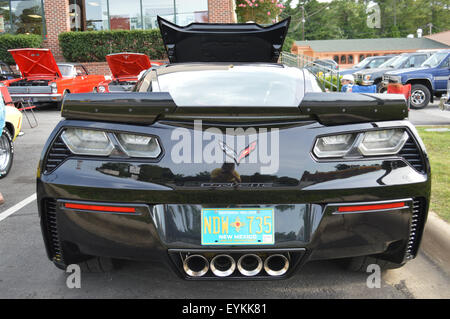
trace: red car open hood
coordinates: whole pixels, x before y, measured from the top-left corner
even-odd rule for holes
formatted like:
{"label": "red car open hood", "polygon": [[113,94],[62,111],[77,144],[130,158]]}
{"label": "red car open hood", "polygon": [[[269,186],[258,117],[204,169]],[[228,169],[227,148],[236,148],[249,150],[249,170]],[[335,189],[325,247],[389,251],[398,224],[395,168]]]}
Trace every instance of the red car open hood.
{"label": "red car open hood", "polygon": [[43,49],[28,48],[24,49],[12,49],[8,50],[13,57],[21,72],[23,77],[41,76],[52,77],[62,77],[62,76],[54,58],[53,55],[49,49]]}
{"label": "red car open hood", "polygon": [[110,69],[114,78],[118,79],[123,78],[137,78],[140,73],[144,70],[151,68],[151,63],[149,58],[147,55],[138,53],[119,53],[115,54],[111,54],[106,56],[107,61]]}

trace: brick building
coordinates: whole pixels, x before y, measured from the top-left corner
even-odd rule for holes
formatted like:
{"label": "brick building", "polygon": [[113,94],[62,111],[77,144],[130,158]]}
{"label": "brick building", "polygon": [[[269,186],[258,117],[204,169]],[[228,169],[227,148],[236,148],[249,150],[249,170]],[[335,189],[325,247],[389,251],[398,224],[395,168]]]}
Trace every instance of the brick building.
{"label": "brick building", "polygon": [[[64,60],[59,45],[58,36],[61,32],[72,31],[80,31],[126,29],[131,30],[157,28],[156,19],[158,15],[180,25],[186,25],[193,22],[228,23],[236,22],[235,9],[235,0],[229,0],[9,0],[0,2],[0,32],[19,33],[31,33],[42,34],[44,38],[44,47],[51,49],[58,62]],[[91,72],[99,73],[109,73],[108,67],[103,63],[94,63],[87,65]]]}

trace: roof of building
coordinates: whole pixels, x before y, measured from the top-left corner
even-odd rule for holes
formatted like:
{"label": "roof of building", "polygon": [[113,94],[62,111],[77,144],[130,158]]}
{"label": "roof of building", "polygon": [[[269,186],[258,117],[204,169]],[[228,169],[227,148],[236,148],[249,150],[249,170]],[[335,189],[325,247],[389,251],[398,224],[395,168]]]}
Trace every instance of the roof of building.
{"label": "roof of building", "polygon": [[450,46],[427,38],[385,38],[363,39],[347,39],[325,40],[295,41],[295,45],[300,46],[309,46],[313,50],[317,52],[343,52],[360,51],[409,50],[440,49],[450,48]]}
{"label": "roof of building", "polygon": [[448,30],[443,32],[437,33],[430,35],[424,36],[427,38],[447,45],[450,46],[450,30]]}

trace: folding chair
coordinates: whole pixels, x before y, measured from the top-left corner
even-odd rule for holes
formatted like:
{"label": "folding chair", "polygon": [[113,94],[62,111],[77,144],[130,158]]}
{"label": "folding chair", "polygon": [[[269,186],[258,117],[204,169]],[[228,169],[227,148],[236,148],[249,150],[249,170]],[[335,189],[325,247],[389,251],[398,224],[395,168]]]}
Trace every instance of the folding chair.
{"label": "folding chair", "polygon": [[[15,107],[24,114],[30,127],[30,128],[34,128],[38,126],[38,122],[34,112],[35,105],[31,105],[30,101],[26,101],[27,105],[23,104],[26,102],[22,101],[18,101],[14,102],[12,99],[6,86],[0,86],[0,91],[3,97],[3,98],[5,105],[9,105]],[[33,124],[30,120],[30,118],[32,115]],[[32,113],[31,114],[29,118],[28,113]]]}
{"label": "folding chair", "polygon": [[400,94],[404,95],[407,102],[408,110],[410,107],[411,87],[411,84],[401,85],[403,84],[395,83],[391,83],[388,85],[387,92],[389,94]]}

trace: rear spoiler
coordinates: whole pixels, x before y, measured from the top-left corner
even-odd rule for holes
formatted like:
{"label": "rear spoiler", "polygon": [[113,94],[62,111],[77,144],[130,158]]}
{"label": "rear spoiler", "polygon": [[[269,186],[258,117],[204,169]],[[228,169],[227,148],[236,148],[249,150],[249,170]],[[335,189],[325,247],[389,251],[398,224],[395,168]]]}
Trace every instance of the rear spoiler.
{"label": "rear spoiler", "polygon": [[175,104],[169,93],[162,92],[144,93],[139,93],[131,92],[129,93],[95,93],[73,94],[67,94],[63,101],[61,116],[67,119],[88,120],[136,124],[151,124],[162,114],[174,112],[176,108]]}
{"label": "rear spoiler", "polygon": [[159,118],[174,115],[182,119],[184,114],[189,119],[196,118],[201,119],[203,115],[212,115],[233,118],[250,115],[269,118],[273,116],[275,118],[282,114],[318,120],[322,125],[336,125],[405,119],[408,115],[408,109],[403,96],[394,94],[323,93],[307,93],[299,106],[283,107],[247,107],[181,106],[177,107],[169,93],[165,92],[133,93],[103,93],[67,94],[63,102],[62,117],[75,120],[90,120],[106,122],[113,122],[135,124],[152,124]]}
{"label": "rear spoiler", "polygon": [[319,122],[324,125],[336,125],[356,123],[396,120],[402,120],[408,117],[408,108],[404,96],[399,94],[377,94],[345,93],[332,92],[324,93],[318,92],[306,93],[300,105],[301,112],[306,115],[310,114],[316,117]]}
{"label": "rear spoiler", "polygon": [[277,63],[289,27],[290,17],[278,23],[265,27],[255,23],[235,24],[224,24],[192,23],[184,27],[177,25],[158,16],[158,22],[161,34],[168,56],[169,61],[173,63],[196,62],[258,62]]}

